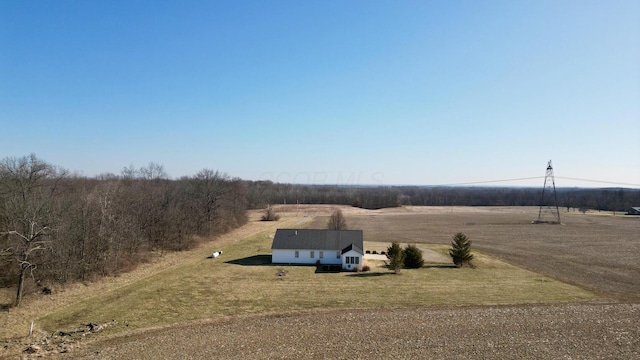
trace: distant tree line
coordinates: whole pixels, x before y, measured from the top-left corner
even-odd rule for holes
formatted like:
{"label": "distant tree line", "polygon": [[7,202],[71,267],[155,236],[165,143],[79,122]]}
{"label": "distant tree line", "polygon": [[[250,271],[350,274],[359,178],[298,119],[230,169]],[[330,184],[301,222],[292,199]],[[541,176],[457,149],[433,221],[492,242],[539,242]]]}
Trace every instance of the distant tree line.
{"label": "distant tree line", "polygon": [[220,234],[244,224],[247,220],[247,183],[212,170],[205,169],[195,175],[174,180],[169,180],[161,165],[151,163],[147,166],[137,169],[132,166],[124,169],[121,175],[106,174],[95,178],[80,177],[45,162],[34,155],[17,158],[5,158],[0,163],[0,286],[18,286],[16,304],[20,302],[24,282],[29,279],[61,282],[82,281],[126,271],[147,258],[152,253],[161,254],[167,251],[176,251],[188,249],[196,245],[199,237]]}
{"label": "distant tree line", "polygon": [[330,185],[302,185],[274,183],[270,181],[247,181],[249,194],[249,206],[254,209],[263,208],[268,204],[335,204],[348,205],[368,209],[376,209],[400,206],[399,200],[402,193],[398,188],[384,187],[358,187]]}
{"label": "distant tree line", "polygon": [[[248,181],[249,203],[252,208],[262,208],[267,204],[333,204],[350,205],[367,209],[376,209],[406,205],[429,206],[529,206],[552,205],[540,203],[542,187],[538,188],[483,187],[464,187],[376,186],[303,185],[282,184],[265,181]],[[640,189],[618,188],[595,189],[575,188],[557,188],[558,206],[569,210],[585,209],[615,211],[624,211],[633,206],[640,206]]]}

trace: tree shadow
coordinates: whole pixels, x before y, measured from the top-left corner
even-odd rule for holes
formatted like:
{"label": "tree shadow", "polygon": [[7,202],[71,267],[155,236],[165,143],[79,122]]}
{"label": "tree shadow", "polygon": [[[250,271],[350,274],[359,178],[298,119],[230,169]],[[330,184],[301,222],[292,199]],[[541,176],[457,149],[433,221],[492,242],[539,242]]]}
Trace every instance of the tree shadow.
{"label": "tree shadow", "polygon": [[421,267],[423,268],[454,268],[458,267],[454,264],[426,264]]}
{"label": "tree shadow", "polygon": [[237,259],[227,261],[224,263],[230,264],[246,266],[272,266],[272,259],[271,255],[254,255],[248,257]]}

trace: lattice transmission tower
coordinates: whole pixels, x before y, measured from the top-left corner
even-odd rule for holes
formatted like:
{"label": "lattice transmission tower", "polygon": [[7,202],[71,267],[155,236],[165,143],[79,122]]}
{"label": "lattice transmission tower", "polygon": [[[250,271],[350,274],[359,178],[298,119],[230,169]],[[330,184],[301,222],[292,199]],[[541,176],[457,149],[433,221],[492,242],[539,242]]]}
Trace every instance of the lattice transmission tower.
{"label": "lattice transmission tower", "polygon": [[538,224],[542,223],[557,224],[561,224],[556,191],[553,168],[551,160],[549,160],[546,171],[545,179],[540,202],[540,206],[538,218],[535,222],[534,220],[533,223]]}

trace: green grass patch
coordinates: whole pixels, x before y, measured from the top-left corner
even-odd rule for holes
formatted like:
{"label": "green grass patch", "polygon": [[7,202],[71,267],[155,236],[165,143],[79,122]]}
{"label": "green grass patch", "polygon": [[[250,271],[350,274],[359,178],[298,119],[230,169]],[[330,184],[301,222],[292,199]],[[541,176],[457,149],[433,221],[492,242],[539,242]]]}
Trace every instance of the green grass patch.
{"label": "green grass patch", "polygon": [[[216,259],[198,259],[176,266],[120,288],[85,299],[47,315],[36,322],[47,331],[76,328],[81,323],[93,322],[104,323],[115,320],[122,324],[128,323],[127,329],[135,329],[162,326],[194,320],[260,313],[284,312],[322,308],[408,306],[533,303],[541,303],[594,300],[596,296],[580,288],[547,278],[474,251],[476,268],[459,268],[428,267],[413,270],[403,269],[400,274],[393,274],[385,268],[383,261],[368,261],[372,271],[364,273],[328,273],[316,274],[314,266],[287,266],[270,264],[271,239],[266,231],[226,245],[222,256]],[[446,254],[447,246],[433,245],[429,249]],[[125,327],[115,327],[108,332],[122,332]],[[276,276],[281,269],[288,270],[283,277]]]}

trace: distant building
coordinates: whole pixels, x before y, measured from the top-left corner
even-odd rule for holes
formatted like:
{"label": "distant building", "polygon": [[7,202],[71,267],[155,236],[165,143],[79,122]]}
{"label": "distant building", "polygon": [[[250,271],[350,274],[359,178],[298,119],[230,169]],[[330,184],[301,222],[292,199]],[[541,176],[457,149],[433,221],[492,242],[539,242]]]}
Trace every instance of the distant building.
{"label": "distant building", "polygon": [[354,270],[362,266],[364,253],[363,248],[363,230],[337,230],[315,229],[278,229],[272,242],[272,263],[293,264],[306,264],[313,265],[319,263],[323,265],[340,265],[345,270]]}
{"label": "distant building", "polygon": [[640,207],[633,207],[627,211],[627,215],[640,215]]}

